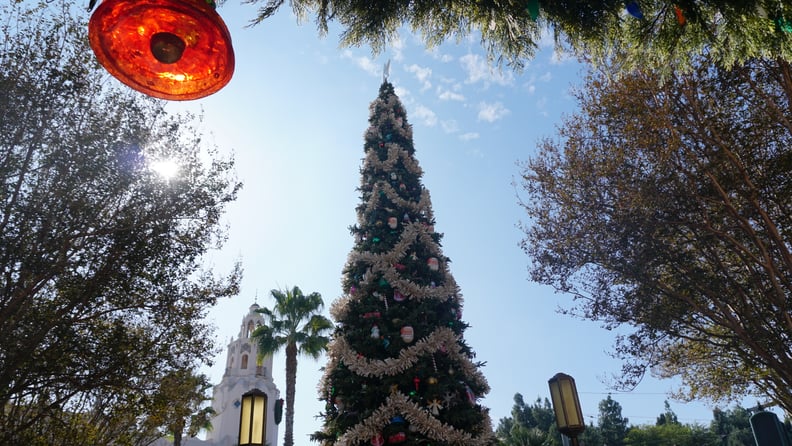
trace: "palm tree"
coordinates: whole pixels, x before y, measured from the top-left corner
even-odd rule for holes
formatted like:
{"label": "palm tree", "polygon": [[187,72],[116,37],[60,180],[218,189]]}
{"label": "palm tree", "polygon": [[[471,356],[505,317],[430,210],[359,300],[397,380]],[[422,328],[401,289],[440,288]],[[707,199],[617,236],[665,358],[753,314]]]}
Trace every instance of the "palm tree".
{"label": "palm tree", "polygon": [[324,305],[321,295],[315,292],[305,296],[299,288],[295,286],[290,290],[272,290],[271,295],[277,301],[273,309],[263,308],[256,310],[263,315],[266,324],[256,329],[252,336],[258,343],[260,357],[273,354],[285,347],[286,361],[286,402],[284,446],[293,446],[294,403],[295,399],[297,359],[299,353],[318,359],[322,353],[326,351],[329,339],[325,334],[332,330],[333,324],[329,319],[318,313]]}

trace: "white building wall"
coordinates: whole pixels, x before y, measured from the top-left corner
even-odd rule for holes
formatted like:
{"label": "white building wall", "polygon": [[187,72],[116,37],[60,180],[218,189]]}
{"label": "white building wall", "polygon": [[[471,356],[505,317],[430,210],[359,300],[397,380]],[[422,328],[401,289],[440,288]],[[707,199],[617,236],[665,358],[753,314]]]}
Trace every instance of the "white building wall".
{"label": "white building wall", "polygon": [[244,393],[256,388],[267,394],[266,441],[271,446],[277,446],[278,428],[274,420],[274,405],[280,394],[272,379],[272,356],[266,358],[257,363],[258,353],[257,345],[250,337],[255,328],[263,324],[263,317],[255,311],[260,307],[255,304],[250,307],[249,313],[243,317],[238,337],[229,343],[228,347],[225,373],[220,383],[214,387],[212,406],[217,414],[212,421],[213,428],[207,435],[205,444],[215,446],[234,446],[238,443],[241,398]]}

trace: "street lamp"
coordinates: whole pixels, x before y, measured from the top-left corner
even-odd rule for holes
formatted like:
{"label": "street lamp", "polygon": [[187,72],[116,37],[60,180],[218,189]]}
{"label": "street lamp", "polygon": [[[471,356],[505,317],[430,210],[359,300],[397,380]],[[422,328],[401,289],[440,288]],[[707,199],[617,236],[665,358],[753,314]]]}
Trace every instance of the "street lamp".
{"label": "street lamp", "polygon": [[574,379],[570,376],[562,373],[558,373],[548,381],[554,411],[558,429],[561,433],[569,437],[571,441],[571,446],[578,446],[579,444],[576,437],[585,430],[585,425]]}
{"label": "street lamp", "polygon": [[239,446],[264,446],[266,435],[266,419],[267,395],[261,390],[255,388],[242,395],[239,436]]}

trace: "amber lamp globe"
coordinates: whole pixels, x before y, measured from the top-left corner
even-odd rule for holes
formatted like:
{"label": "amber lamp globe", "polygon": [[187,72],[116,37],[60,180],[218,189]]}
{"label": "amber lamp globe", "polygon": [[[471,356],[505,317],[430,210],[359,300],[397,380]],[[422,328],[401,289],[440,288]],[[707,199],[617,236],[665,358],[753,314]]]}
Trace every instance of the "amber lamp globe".
{"label": "amber lamp globe", "polygon": [[585,430],[585,424],[574,379],[569,375],[562,373],[557,373],[548,382],[554,411],[558,429],[562,433],[570,438],[572,446],[578,446],[577,436]]}
{"label": "amber lamp globe", "polygon": [[214,9],[214,4],[205,0],[103,0],[92,16],[89,22],[89,42],[98,60],[109,73],[131,88],[157,98],[172,100],[193,100],[213,94],[225,86],[231,79],[235,63],[230,34],[226,26]]}

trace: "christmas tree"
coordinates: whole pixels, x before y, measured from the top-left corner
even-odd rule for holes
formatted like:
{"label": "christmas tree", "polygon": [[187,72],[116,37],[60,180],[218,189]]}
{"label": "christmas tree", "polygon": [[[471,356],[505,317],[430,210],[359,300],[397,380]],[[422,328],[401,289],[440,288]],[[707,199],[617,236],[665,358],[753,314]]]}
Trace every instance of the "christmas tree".
{"label": "christmas tree", "polygon": [[370,108],[370,126],[365,134],[365,156],[361,173],[361,202],[357,209],[358,223],[351,228],[355,243],[343,273],[343,296],[332,304],[331,313],[337,324],[334,338],[329,347],[329,359],[320,387],[321,398],[326,400],[323,429],[311,437],[323,445],[489,445],[494,441],[488,410],[478,404],[477,399],[490,390],[479,369],[482,364],[473,362],[474,352],[464,341],[463,333],[468,326],[462,319],[462,299],[457,285],[448,269],[449,260],[441,252],[441,234],[436,233],[429,193],[421,183],[422,171],[414,155],[412,132],[404,108],[387,79]]}

